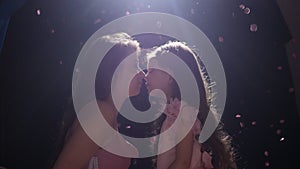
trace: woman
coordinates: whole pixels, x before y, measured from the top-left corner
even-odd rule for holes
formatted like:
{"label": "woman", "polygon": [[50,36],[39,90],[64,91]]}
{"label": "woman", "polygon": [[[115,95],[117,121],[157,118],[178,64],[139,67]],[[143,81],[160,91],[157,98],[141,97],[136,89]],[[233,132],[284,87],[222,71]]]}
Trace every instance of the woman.
{"label": "woman", "polygon": [[[178,138],[178,134],[183,126],[190,122],[195,122],[192,128],[178,144],[173,148],[163,153],[158,155],[157,162],[157,169],[212,169],[222,169],[237,168],[231,158],[230,139],[222,129],[220,124],[211,137],[204,144],[199,144],[198,139],[201,129],[209,112],[210,102],[208,95],[208,81],[207,76],[203,73],[204,68],[199,64],[200,60],[192,50],[182,42],[170,42],[155,49],[150,53],[148,55],[148,66],[149,68],[145,78],[148,91],[150,92],[156,89],[162,90],[165,94],[167,101],[167,105],[164,113],[166,117],[161,127],[161,133],[169,129],[174,131],[163,138],[159,137],[158,150],[159,152],[167,145],[173,144]],[[199,109],[196,121],[192,119],[187,119],[180,127],[171,129],[171,127],[179,113],[180,104],[186,104],[183,106],[191,106],[190,102],[186,100],[181,100],[181,94],[178,85],[172,75],[187,76],[182,73],[182,68],[173,62],[170,54],[173,54],[180,58],[189,68],[195,77],[198,88],[200,99]],[[158,67],[160,69],[152,68],[154,67]],[[169,70],[169,73],[163,70]]]}
{"label": "woman", "polygon": [[[122,73],[128,74],[132,72],[136,74],[130,84],[129,91],[129,95],[138,95],[144,74],[142,72],[138,73],[139,72],[137,56],[140,51],[139,43],[131,38],[130,36],[124,33],[120,33],[102,37],[101,39],[114,44],[114,45],[104,57],[99,67],[96,77],[95,88],[96,97],[99,108],[107,122],[117,131],[117,122],[116,118],[118,113],[113,101],[111,91],[120,90],[116,88],[114,84],[112,84],[112,78],[117,67],[128,55],[136,54],[136,59],[129,60],[130,64],[125,68],[121,68],[120,74],[116,76],[118,77],[114,83],[121,83],[120,79],[123,77]],[[85,132],[76,118],[67,133],[64,146],[55,163],[53,169],[81,169],[85,168],[94,169],[127,169],[130,164],[130,158],[118,156],[107,151],[98,146]],[[123,142],[125,146],[129,146],[134,152],[135,148],[127,142]],[[95,129],[100,132],[101,136],[102,129]],[[122,88],[121,90],[128,90],[128,88]],[[114,146],[113,144],[108,146]]]}

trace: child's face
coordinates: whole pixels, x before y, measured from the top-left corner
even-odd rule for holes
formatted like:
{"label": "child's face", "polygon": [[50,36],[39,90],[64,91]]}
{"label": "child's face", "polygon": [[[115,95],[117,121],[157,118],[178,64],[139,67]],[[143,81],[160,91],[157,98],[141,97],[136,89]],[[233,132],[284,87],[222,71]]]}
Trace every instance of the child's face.
{"label": "child's face", "polygon": [[172,77],[167,73],[159,69],[151,68],[152,67],[155,65],[155,66],[159,67],[154,57],[149,62],[148,67],[148,71],[145,78],[146,82],[146,86],[149,93],[153,90],[155,89],[159,89],[162,90],[166,95],[170,90],[170,86],[172,79]]}
{"label": "child's face", "polygon": [[[120,64],[118,68],[118,71],[115,72],[113,80],[114,80],[112,83],[117,85],[117,88],[122,88],[122,90],[126,91],[127,94],[128,92],[127,83],[129,86],[129,95],[132,96],[138,95],[140,91],[141,86],[143,81],[144,75],[142,71],[138,66],[138,64],[137,55],[133,54],[135,55],[131,55],[124,59]],[[131,80],[131,81],[128,80],[132,79]],[[133,78],[132,76],[133,74]]]}

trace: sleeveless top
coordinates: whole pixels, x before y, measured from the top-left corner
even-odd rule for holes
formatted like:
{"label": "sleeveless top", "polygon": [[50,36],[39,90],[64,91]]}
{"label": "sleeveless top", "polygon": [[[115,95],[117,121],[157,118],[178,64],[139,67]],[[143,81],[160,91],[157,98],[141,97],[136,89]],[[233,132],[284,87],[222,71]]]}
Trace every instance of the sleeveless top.
{"label": "sleeveless top", "polygon": [[[193,134],[193,146],[192,157],[189,169],[212,169],[213,167],[212,163],[211,162],[212,158],[206,151],[202,152],[201,151],[201,146],[195,136],[200,134],[201,128],[200,130],[201,125],[200,121],[197,119],[196,121],[190,118],[192,117],[186,113],[190,113],[187,111],[183,111],[183,113],[185,113],[184,119],[179,119],[181,123],[180,125],[185,125],[188,123],[194,122],[194,124],[191,130],[192,130]],[[162,125],[161,129],[161,133],[167,130],[172,130],[164,137],[160,137],[158,143],[158,149],[159,151],[165,146],[174,144],[175,146],[176,136],[176,127],[170,128],[171,126],[175,121],[178,116],[179,111],[174,111],[174,109],[168,109],[169,106],[175,106],[173,105],[168,105],[165,107],[167,107],[164,113],[166,116],[166,118]],[[163,153],[158,155],[157,162],[157,169],[166,169],[172,164],[176,157],[176,148],[174,145],[174,147],[167,151]],[[188,104],[182,103],[186,105]]]}

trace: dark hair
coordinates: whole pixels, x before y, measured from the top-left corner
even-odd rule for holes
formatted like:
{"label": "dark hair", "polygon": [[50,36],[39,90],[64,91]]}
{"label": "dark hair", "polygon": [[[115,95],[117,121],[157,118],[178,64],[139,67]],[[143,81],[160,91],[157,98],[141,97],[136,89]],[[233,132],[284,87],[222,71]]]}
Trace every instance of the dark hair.
{"label": "dark hair", "polygon": [[[212,95],[211,91],[210,80],[206,71],[204,65],[194,51],[182,42],[174,42],[174,41],[165,44],[157,48],[147,56],[149,61],[151,58],[155,58],[159,64],[161,59],[168,59],[166,53],[170,52],[174,54],[180,58],[189,67],[195,78],[197,83],[199,94],[200,100],[198,118],[203,125],[212,107],[211,103]],[[223,129],[223,125],[224,124],[220,123],[217,128],[209,139],[205,141],[202,145],[202,151],[206,151],[212,154],[212,162],[215,169],[223,169],[236,168],[235,164],[232,158],[231,137]],[[172,92],[171,97],[181,99],[180,89],[177,83],[173,79],[172,88]],[[180,72],[180,68],[176,67],[177,66],[171,63],[167,65],[171,70],[175,70],[174,73],[176,74],[180,74],[180,76],[185,76]],[[167,61],[162,63],[168,63]],[[198,140],[199,136],[196,136]],[[160,66],[165,66],[164,64]],[[154,127],[157,128],[157,126]]]}
{"label": "dark hair", "polygon": [[119,33],[115,34],[102,37],[102,39],[110,43],[116,44],[107,52],[99,66],[96,76],[95,84],[95,88],[96,98],[100,100],[106,100],[109,95],[110,95],[111,89],[111,83],[114,72],[119,64],[128,56],[136,51],[138,55],[140,51],[139,43],[131,38],[130,36],[124,33]]}
{"label": "dark hair", "polygon": [[[139,53],[140,51],[139,43],[131,38],[128,34],[124,33],[117,33],[101,37],[99,40],[103,40],[114,45],[107,53],[100,64],[96,76],[95,85],[95,89],[96,99],[102,100],[106,100],[110,94],[111,90],[111,83],[113,74],[118,65],[129,55],[135,52]],[[65,138],[67,137],[68,131],[76,118],[76,115],[72,99],[72,97],[70,97],[67,102],[65,110],[59,123],[57,129],[57,133],[55,137],[55,142],[48,163],[49,168],[52,168],[60,153],[63,147],[65,142]]]}

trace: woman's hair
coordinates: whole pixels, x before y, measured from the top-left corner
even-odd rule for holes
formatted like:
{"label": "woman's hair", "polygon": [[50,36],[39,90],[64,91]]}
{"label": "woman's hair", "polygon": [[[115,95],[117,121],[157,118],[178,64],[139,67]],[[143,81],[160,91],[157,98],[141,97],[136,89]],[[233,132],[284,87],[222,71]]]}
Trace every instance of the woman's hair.
{"label": "woman's hair", "polygon": [[[200,99],[199,108],[198,118],[203,126],[204,124],[210,110],[211,111],[215,111],[212,109],[212,95],[209,77],[203,64],[200,59],[193,50],[182,42],[174,42],[174,41],[165,44],[154,49],[147,57],[148,61],[153,58],[157,59],[158,64],[162,62],[159,62],[164,60],[163,64],[164,63],[168,63],[167,67],[175,74],[180,74],[180,76],[185,76],[180,70],[181,68],[171,62],[173,61],[165,62],[165,60],[172,59],[166,54],[170,52],[179,57],[189,68],[193,74],[197,84]],[[212,154],[212,162],[215,169],[223,169],[236,168],[235,164],[232,158],[231,137],[223,130],[221,122],[217,128],[208,140],[205,141],[202,145],[202,151],[206,151]],[[174,79],[171,85],[172,90],[171,97],[181,99],[180,89]],[[165,65],[159,65],[161,66],[167,66]],[[197,141],[199,136],[198,134],[197,139]]]}
{"label": "woman's hair", "polygon": [[128,34],[124,33],[118,33],[116,34],[115,34],[104,36],[100,39],[107,41],[108,43],[112,43],[115,44],[107,53],[100,64],[96,75],[95,85],[95,89],[96,97],[99,100],[106,100],[109,95],[110,95],[111,89],[111,84],[113,75],[117,67],[126,57],[135,52],[137,52],[137,56],[140,52],[140,49],[139,44],[137,41],[132,39]]}

